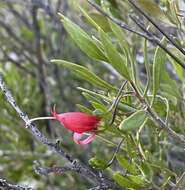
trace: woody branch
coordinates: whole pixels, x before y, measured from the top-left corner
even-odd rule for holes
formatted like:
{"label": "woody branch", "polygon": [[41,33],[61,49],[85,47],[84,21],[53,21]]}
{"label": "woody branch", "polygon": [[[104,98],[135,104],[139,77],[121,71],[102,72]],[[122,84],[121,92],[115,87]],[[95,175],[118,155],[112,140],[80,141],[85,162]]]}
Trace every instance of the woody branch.
{"label": "woody branch", "polygon": [[26,128],[35,138],[43,144],[45,145],[51,150],[67,161],[70,165],[73,171],[77,172],[80,176],[85,177],[86,181],[87,180],[94,185],[95,184],[102,187],[102,189],[106,189],[110,188],[119,189],[119,187],[117,187],[113,181],[102,175],[101,177],[100,177],[98,172],[95,171],[91,168],[81,163],[70,155],[64,150],[60,147],[58,143],[54,143],[52,142],[43,135],[38,129],[35,124],[31,123],[29,118],[27,114],[22,111],[22,110],[17,104],[9,89],[7,87],[3,79],[2,75],[0,75],[0,88],[4,94],[6,98],[6,99],[15,110],[23,121],[24,121]]}

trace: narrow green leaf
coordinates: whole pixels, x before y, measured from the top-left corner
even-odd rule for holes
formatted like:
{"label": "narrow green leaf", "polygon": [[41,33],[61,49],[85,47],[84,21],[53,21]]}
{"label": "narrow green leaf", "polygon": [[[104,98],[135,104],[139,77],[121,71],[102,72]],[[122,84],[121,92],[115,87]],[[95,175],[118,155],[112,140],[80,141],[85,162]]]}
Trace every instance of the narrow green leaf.
{"label": "narrow green leaf", "polygon": [[127,178],[131,180],[135,183],[139,185],[144,185],[145,183],[145,178],[143,176],[139,175],[135,176],[136,175],[128,175]]}
{"label": "narrow green leaf", "polygon": [[79,8],[86,20],[93,26],[98,30],[99,29],[99,25],[94,21],[84,9],[79,6]]}
{"label": "narrow green leaf", "polygon": [[96,44],[90,36],[83,30],[77,25],[70,20],[64,16],[60,14],[59,15],[61,16],[61,20],[64,26],[64,27],[74,41],[84,53],[85,53],[90,57],[94,59],[99,60],[107,61],[107,60],[103,53]]}
{"label": "narrow green leaf", "polygon": [[102,30],[106,32],[110,32],[111,31],[108,21],[106,17],[100,14],[96,13],[90,13],[90,17],[95,21]]}
{"label": "narrow green leaf", "polygon": [[166,11],[167,15],[167,16],[171,22],[178,26],[178,27],[180,30],[182,26],[181,21],[179,18],[179,11],[180,13],[179,9],[179,5],[178,3],[180,2],[176,1],[168,1],[170,0],[166,1],[167,13]]}
{"label": "narrow green leaf", "polygon": [[[182,96],[179,90],[179,85],[176,80],[174,80],[166,70],[164,70],[162,75],[161,77],[161,81],[162,81],[160,86],[160,90],[168,93],[174,96],[179,99],[182,99]],[[165,87],[166,86],[168,87]]]}
{"label": "narrow green leaf", "polygon": [[93,102],[91,101],[96,102],[100,103],[100,98],[97,98],[97,97],[90,94],[86,92],[82,92],[82,94],[90,103],[90,101]]}
{"label": "narrow green leaf", "polygon": [[[175,106],[177,106],[178,99],[174,96],[170,94],[167,92],[161,92],[161,96],[165,97],[167,100],[168,98],[168,100],[170,104],[171,107],[171,104]],[[173,109],[174,109],[174,108],[173,107]]]}
{"label": "narrow green leaf", "polygon": [[89,163],[92,167],[97,169],[101,169],[101,170],[106,168],[107,166],[107,165],[106,161],[96,157],[94,157],[90,159],[89,162]]}
{"label": "narrow green leaf", "polygon": [[[162,73],[163,73],[164,65],[166,58],[166,53],[158,46],[155,51],[154,59],[153,68],[153,97],[151,105],[153,104],[154,100],[160,85]],[[165,39],[164,37],[161,41],[161,43],[163,43]]]}
{"label": "narrow green leaf", "polygon": [[160,7],[153,1],[155,0],[138,0],[136,1],[140,8],[148,14],[154,18],[152,19],[157,19],[163,22],[172,26],[173,26],[175,25],[171,22],[170,21],[166,15],[166,13],[160,9]]}
{"label": "narrow green leaf", "polygon": [[131,66],[132,70],[132,77],[135,82],[136,78],[136,69],[134,63],[133,56],[131,52],[131,48],[129,43],[128,42],[122,29],[117,25],[111,21],[109,21],[110,26],[112,30],[112,31],[117,39],[118,39],[119,44],[127,59],[126,64],[127,62],[126,67]]}
{"label": "narrow green leaf", "polygon": [[[110,98],[99,93],[97,93],[87,89],[79,87],[77,87],[77,89],[83,92],[85,92],[90,94],[98,98],[102,98],[101,99],[112,104],[112,101],[114,101]],[[131,113],[136,111],[136,109],[125,103],[119,103],[118,105],[118,109],[122,111],[122,112]]]}
{"label": "narrow green leaf", "polygon": [[60,65],[70,70],[79,77],[91,83],[92,84],[97,86],[100,87],[110,90],[115,90],[115,88],[105,81],[100,78],[88,69],[87,68],[80,65],[69,62],[64,60],[54,59],[50,61],[52,62],[51,63],[59,64]]}
{"label": "narrow green leaf", "polygon": [[151,167],[150,166],[147,161],[144,161],[139,165],[138,166],[141,172],[145,177],[145,179],[148,178],[146,179],[150,181],[151,180],[152,180],[153,175],[153,171]]}
{"label": "narrow green leaf", "polygon": [[101,105],[99,102],[95,102],[93,101],[91,102],[90,102],[94,108],[100,110],[102,112],[106,113],[107,115],[106,111],[107,113],[107,108],[105,106],[105,104],[104,106],[101,102]]}
{"label": "narrow green leaf", "polygon": [[179,94],[179,89],[174,87],[171,83],[171,85],[169,84],[161,84],[160,87],[161,91],[165,91],[164,92],[169,94],[177,98],[178,99],[182,99],[182,97],[180,93]]}
{"label": "narrow green leaf", "polygon": [[126,131],[128,131],[133,130],[138,128],[144,123],[147,118],[147,115],[145,111],[144,110],[140,110],[136,112],[121,122],[120,127],[119,125],[119,129]]}
{"label": "narrow green leaf", "polygon": [[[172,64],[173,67],[176,72],[176,73],[181,81],[182,79],[183,81],[183,68],[178,64],[177,63],[177,62],[168,55],[169,56],[167,56],[169,60]],[[179,54],[178,56],[181,60],[182,58],[182,56],[181,58]],[[173,53],[176,53],[174,50]]]}
{"label": "narrow green leaf", "polygon": [[156,168],[158,171],[164,172],[170,176],[174,176],[176,179],[177,175],[174,171],[173,171],[166,167],[166,163],[165,165],[163,161],[156,160],[151,163],[149,163],[149,164],[153,171],[155,171]]}
{"label": "narrow green leaf", "polygon": [[141,190],[141,187],[137,184],[135,183],[130,179],[125,176],[124,176],[119,172],[115,172],[113,175],[113,179],[121,186],[127,188],[131,188],[135,190]]}
{"label": "narrow green leaf", "polygon": [[[170,112],[169,103],[169,102],[167,98],[163,97],[160,95],[156,95],[156,96],[155,100],[153,104],[153,108],[159,116],[164,117],[164,116],[166,117],[166,121],[168,120],[169,110]],[[150,101],[153,97],[150,95],[147,96]]]}
{"label": "narrow green leaf", "polygon": [[143,96],[146,97],[148,91],[150,87],[151,77],[150,68],[148,59],[148,55],[147,51],[148,53],[147,48],[147,41],[145,38],[144,45],[144,63],[147,75],[147,82],[144,92]]}
{"label": "narrow green leaf", "polygon": [[109,25],[110,25],[112,31],[116,37],[119,41],[120,46],[125,53],[126,54],[130,54],[130,51],[129,44],[125,38],[125,35],[122,29],[116,24],[111,21],[109,21]]}
{"label": "narrow green leaf", "polygon": [[107,32],[110,31],[110,27],[108,21],[106,17],[102,15],[95,12],[88,13],[83,9],[80,7],[79,8],[81,11],[87,22],[89,23],[98,30],[100,27],[103,31]]}
{"label": "narrow green leaf", "polygon": [[92,111],[88,108],[80,104],[76,104],[76,105],[79,109],[82,113],[83,112],[87,113],[92,114]]}
{"label": "narrow green leaf", "polygon": [[126,65],[126,59],[117,51],[115,46],[114,46],[109,38],[105,32],[102,32],[104,31],[100,29],[100,35],[101,41],[103,44],[106,55],[111,65],[122,75],[125,79],[130,80],[130,76]]}
{"label": "narrow green leaf", "polygon": [[124,157],[120,155],[118,155],[116,156],[118,161],[121,166],[132,174],[137,174],[138,170],[135,164],[130,162]]}

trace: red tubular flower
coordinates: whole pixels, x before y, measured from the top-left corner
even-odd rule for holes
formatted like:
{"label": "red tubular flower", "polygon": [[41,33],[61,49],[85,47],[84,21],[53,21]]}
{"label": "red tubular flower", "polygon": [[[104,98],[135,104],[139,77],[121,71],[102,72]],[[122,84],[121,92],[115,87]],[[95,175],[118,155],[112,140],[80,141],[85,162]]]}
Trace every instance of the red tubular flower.
{"label": "red tubular flower", "polygon": [[[97,117],[86,113],[80,112],[70,112],[59,114],[57,114],[55,110],[51,112],[54,117],[66,128],[73,132],[74,132],[73,138],[76,143],[79,144],[86,144],[90,142],[94,139],[96,130],[97,130],[97,126],[100,121],[100,118]],[[86,132],[91,132],[92,134],[85,139],[84,140],[80,140],[81,136]]]}

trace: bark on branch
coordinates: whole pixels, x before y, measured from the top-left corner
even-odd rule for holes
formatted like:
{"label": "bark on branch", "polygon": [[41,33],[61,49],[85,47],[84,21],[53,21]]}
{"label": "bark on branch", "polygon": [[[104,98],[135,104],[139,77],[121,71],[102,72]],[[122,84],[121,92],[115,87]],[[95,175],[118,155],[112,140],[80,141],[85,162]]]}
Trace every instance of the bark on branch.
{"label": "bark on branch", "polygon": [[2,188],[8,190],[33,190],[33,188],[24,186],[16,185],[12,184],[8,182],[6,182],[8,181],[4,179],[0,179],[0,188]]}
{"label": "bark on branch", "polygon": [[2,75],[0,75],[0,88],[3,92],[7,100],[15,110],[23,121],[25,122],[26,129],[39,141],[43,144],[45,145],[51,150],[56,153],[62,158],[66,160],[71,166],[75,172],[76,172],[81,176],[86,177],[84,178],[93,184],[93,185],[96,184],[100,186],[105,187],[108,189],[110,188],[119,189],[112,180],[108,179],[107,177],[103,176],[100,177],[98,172],[95,171],[91,168],[81,163],[70,155],[63,149],[61,147],[60,148],[58,143],[54,143],[52,142],[43,135],[38,129],[35,124],[31,123],[27,114],[22,111],[22,110],[17,104],[9,89],[7,87],[3,79]]}

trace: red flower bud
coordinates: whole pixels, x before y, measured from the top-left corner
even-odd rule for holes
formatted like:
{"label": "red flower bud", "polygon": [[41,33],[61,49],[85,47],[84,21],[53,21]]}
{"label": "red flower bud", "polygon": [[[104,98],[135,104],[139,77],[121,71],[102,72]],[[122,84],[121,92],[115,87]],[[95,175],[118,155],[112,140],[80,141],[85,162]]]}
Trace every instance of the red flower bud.
{"label": "red flower bud", "polygon": [[[97,131],[97,126],[100,121],[100,118],[97,117],[86,113],[80,112],[70,112],[59,114],[56,113],[55,110],[51,112],[54,117],[66,128],[74,132],[74,136],[73,137],[74,141],[78,144],[86,144],[90,142],[94,139],[95,133],[96,129]],[[92,134],[85,139],[83,140],[79,140],[82,135],[85,132],[93,132]]]}

